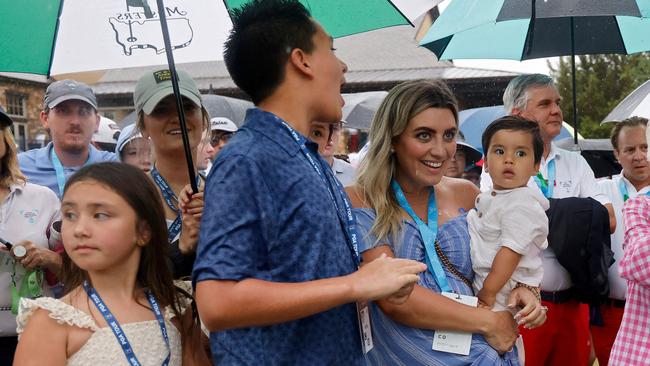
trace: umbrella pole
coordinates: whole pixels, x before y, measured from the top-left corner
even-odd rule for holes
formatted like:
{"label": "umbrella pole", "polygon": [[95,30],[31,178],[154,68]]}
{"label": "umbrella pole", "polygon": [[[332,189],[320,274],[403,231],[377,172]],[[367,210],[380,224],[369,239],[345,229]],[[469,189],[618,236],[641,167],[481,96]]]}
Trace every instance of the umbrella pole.
{"label": "umbrella pole", "polygon": [[570,18],[571,30],[571,55],[572,77],[572,86],[573,108],[574,132],[574,143],[577,147],[578,143],[578,130],[579,126],[577,108],[577,104],[576,77],[575,54],[574,26],[574,18],[572,17]]}
{"label": "umbrella pole", "polygon": [[185,155],[187,163],[190,183],[193,193],[197,193],[198,189],[194,165],[189,140],[183,105],[178,83],[178,78],[175,66],[167,22],[163,0],[157,0],[158,13],[160,20],[165,47],[168,64],[171,76],[172,85],[175,97],[177,110],[179,118]]}

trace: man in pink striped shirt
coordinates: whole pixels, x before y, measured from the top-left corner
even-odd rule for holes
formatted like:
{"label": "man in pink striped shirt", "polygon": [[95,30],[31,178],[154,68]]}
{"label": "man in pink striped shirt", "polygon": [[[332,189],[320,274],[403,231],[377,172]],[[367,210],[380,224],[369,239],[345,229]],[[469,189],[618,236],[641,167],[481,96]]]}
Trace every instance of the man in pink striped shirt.
{"label": "man in pink striped shirt", "polygon": [[[624,255],[619,264],[619,270],[621,277],[627,280],[628,284],[625,309],[621,325],[610,356],[610,365],[617,366],[650,365],[650,186],[641,190],[636,198],[628,200],[625,204],[623,210],[625,230],[624,249]],[[646,129],[646,137],[650,141],[650,129]]]}

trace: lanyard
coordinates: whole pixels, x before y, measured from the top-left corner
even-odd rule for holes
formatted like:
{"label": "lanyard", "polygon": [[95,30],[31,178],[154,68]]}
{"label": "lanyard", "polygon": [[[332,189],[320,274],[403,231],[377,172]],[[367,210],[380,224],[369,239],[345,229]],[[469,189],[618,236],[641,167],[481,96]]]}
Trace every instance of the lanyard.
{"label": "lanyard", "polygon": [[621,175],[621,179],[619,181],[619,190],[623,199],[623,202],[625,202],[630,198],[629,195],[628,190],[622,176]]}
{"label": "lanyard", "polygon": [[51,155],[51,160],[55,169],[56,177],[59,191],[58,195],[60,199],[63,194],[66,182],[67,178],[66,179],[64,168],[53,147],[52,146]]}
{"label": "lanyard", "polygon": [[[94,288],[89,286],[88,281],[83,281],[83,287],[89,297],[93,302],[102,315],[117,339],[130,365],[135,366],[140,366],[141,364],[135,355],[126,335],[117,321]],[[171,350],[170,348],[167,328],[159,306],[156,300],[150,292],[146,291],[146,295],[161,329],[162,335],[167,347],[168,353],[162,364],[164,366],[169,364]]]}
{"label": "lanyard", "polygon": [[[177,216],[168,229],[168,239],[171,244],[181,231],[182,225],[181,211],[177,206],[178,202],[178,198],[164,178],[160,174],[154,165],[153,169],[151,171],[151,175],[154,181],[161,191],[164,199],[168,207],[177,214]],[[197,188],[200,184],[200,180],[197,176]]]}
{"label": "lanyard", "polygon": [[408,213],[417,225],[423,241],[425,249],[427,266],[430,272],[434,277],[442,292],[452,292],[447,280],[444,270],[435,250],[435,244],[437,236],[437,219],[438,215],[434,187],[431,188],[428,203],[428,224],[425,224],[415,213],[409,204],[399,184],[393,179],[391,182],[391,186],[394,192],[399,205]]}
{"label": "lanyard", "polygon": [[[619,181],[619,190],[623,199],[623,202],[625,202],[630,198],[628,190],[626,185],[622,176],[621,175],[621,179]],[[650,191],[649,191],[644,194],[649,197],[650,197]]]}
{"label": "lanyard", "polygon": [[[327,187],[329,196],[335,207],[340,222],[346,237],[346,241],[352,253],[353,259],[358,267],[360,262],[358,247],[358,238],[356,224],[356,218],[352,212],[352,208],[342,185],[334,176],[330,167],[325,163],[326,167],[324,167],[323,160],[319,159],[316,160],[312,154],[306,146],[306,139],[302,136],[284,121],[278,117],[274,116],[286,129],[300,147],[302,153]],[[336,199],[335,194],[339,197],[343,203],[344,207],[343,213]]]}
{"label": "lanyard", "polygon": [[554,159],[547,163],[547,172],[548,180],[544,178],[540,171],[534,178],[536,183],[546,198],[552,198],[555,184],[555,161]]}

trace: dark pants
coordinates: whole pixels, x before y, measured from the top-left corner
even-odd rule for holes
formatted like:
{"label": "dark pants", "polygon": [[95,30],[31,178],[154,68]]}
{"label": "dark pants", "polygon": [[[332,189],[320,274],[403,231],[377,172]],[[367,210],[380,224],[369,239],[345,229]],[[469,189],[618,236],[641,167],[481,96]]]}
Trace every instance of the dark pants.
{"label": "dark pants", "polygon": [[11,366],[13,363],[14,354],[16,349],[18,340],[17,336],[9,337],[0,337],[0,366]]}

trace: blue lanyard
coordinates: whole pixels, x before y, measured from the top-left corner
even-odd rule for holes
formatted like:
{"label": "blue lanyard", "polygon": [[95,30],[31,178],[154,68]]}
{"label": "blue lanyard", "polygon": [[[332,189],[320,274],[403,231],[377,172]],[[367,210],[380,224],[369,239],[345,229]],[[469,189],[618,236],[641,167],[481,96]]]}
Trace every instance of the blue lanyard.
{"label": "blue lanyard", "polygon": [[555,159],[549,161],[547,165],[547,175],[548,179],[546,181],[543,177],[539,171],[534,178],[536,183],[546,198],[553,198],[553,193],[555,182],[556,173],[555,168]]}
{"label": "blue lanyard", "polygon": [[[623,199],[623,202],[625,202],[630,198],[628,190],[623,178],[623,176],[621,176],[621,178],[619,181],[619,190]],[[650,191],[649,191],[644,194],[649,197],[650,197]]]}
{"label": "blue lanyard", "polygon": [[[94,288],[90,287],[87,281],[83,281],[83,287],[89,297],[93,302],[102,315],[117,339],[130,365],[135,366],[140,366],[141,364],[135,355],[126,335],[117,321]],[[164,366],[169,365],[171,351],[169,341],[166,325],[159,306],[156,300],[150,292],[146,291],[146,295],[161,329],[162,335],[167,347],[168,353],[162,364]]]}
{"label": "blue lanyard", "polygon": [[55,170],[58,187],[59,191],[58,196],[60,198],[62,197],[67,179],[65,173],[64,168],[57,155],[54,150],[54,147],[52,147],[51,154],[51,159],[53,166]]}
{"label": "blue lanyard", "polygon": [[624,181],[623,177],[621,175],[621,179],[619,181],[619,190],[621,194],[623,201],[624,202],[625,202],[630,198],[629,195],[628,190]]}
{"label": "blue lanyard", "polygon": [[433,187],[431,188],[428,203],[428,224],[425,224],[415,213],[409,204],[399,184],[393,179],[391,182],[391,186],[394,192],[399,205],[408,213],[417,225],[423,241],[425,249],[427,266],[430,272],[434,277],[442,292],[452,292],[447,280],[445,273],[439,258],[435,250],[435,244],[438,230],[437,223],[438,214],[435,196],[435,191]]}
{"label": "blue lanyard", "polygon": [[[182,229],[182,221],[180,209],[177,207],[178,199],[174,192],[164,178],[160,174],[154,165],[153,169],[151,171],[151,175],[154,181],[161,191],[164,199],[168,207],[178,215],[172,223],[168,230],[168,241],[171,243],[178,235]],[[197,176],[197,188],[200,184],[200,180]]]}
{"label": "blue lanyard", "polygon": [[[358,248],[358,237],[356,223],[356,218],[352,212],[352,207],[341,183],[335,178],[329,165],[325,168],[322,159],[315,160],[308,148],[306,146],[306,139],[280,118],[274,115],[275,118],[287,129],[289,133],[300,147],[302,153],[327,187],[328,194],[335,207],[340,222],[343,228],[347,243],[350,248],[354,260],[356,265],[360,266],[360,260]],[[336,199],[335,194],[340,198],[344,206],[344,211],[342,212]]]}

